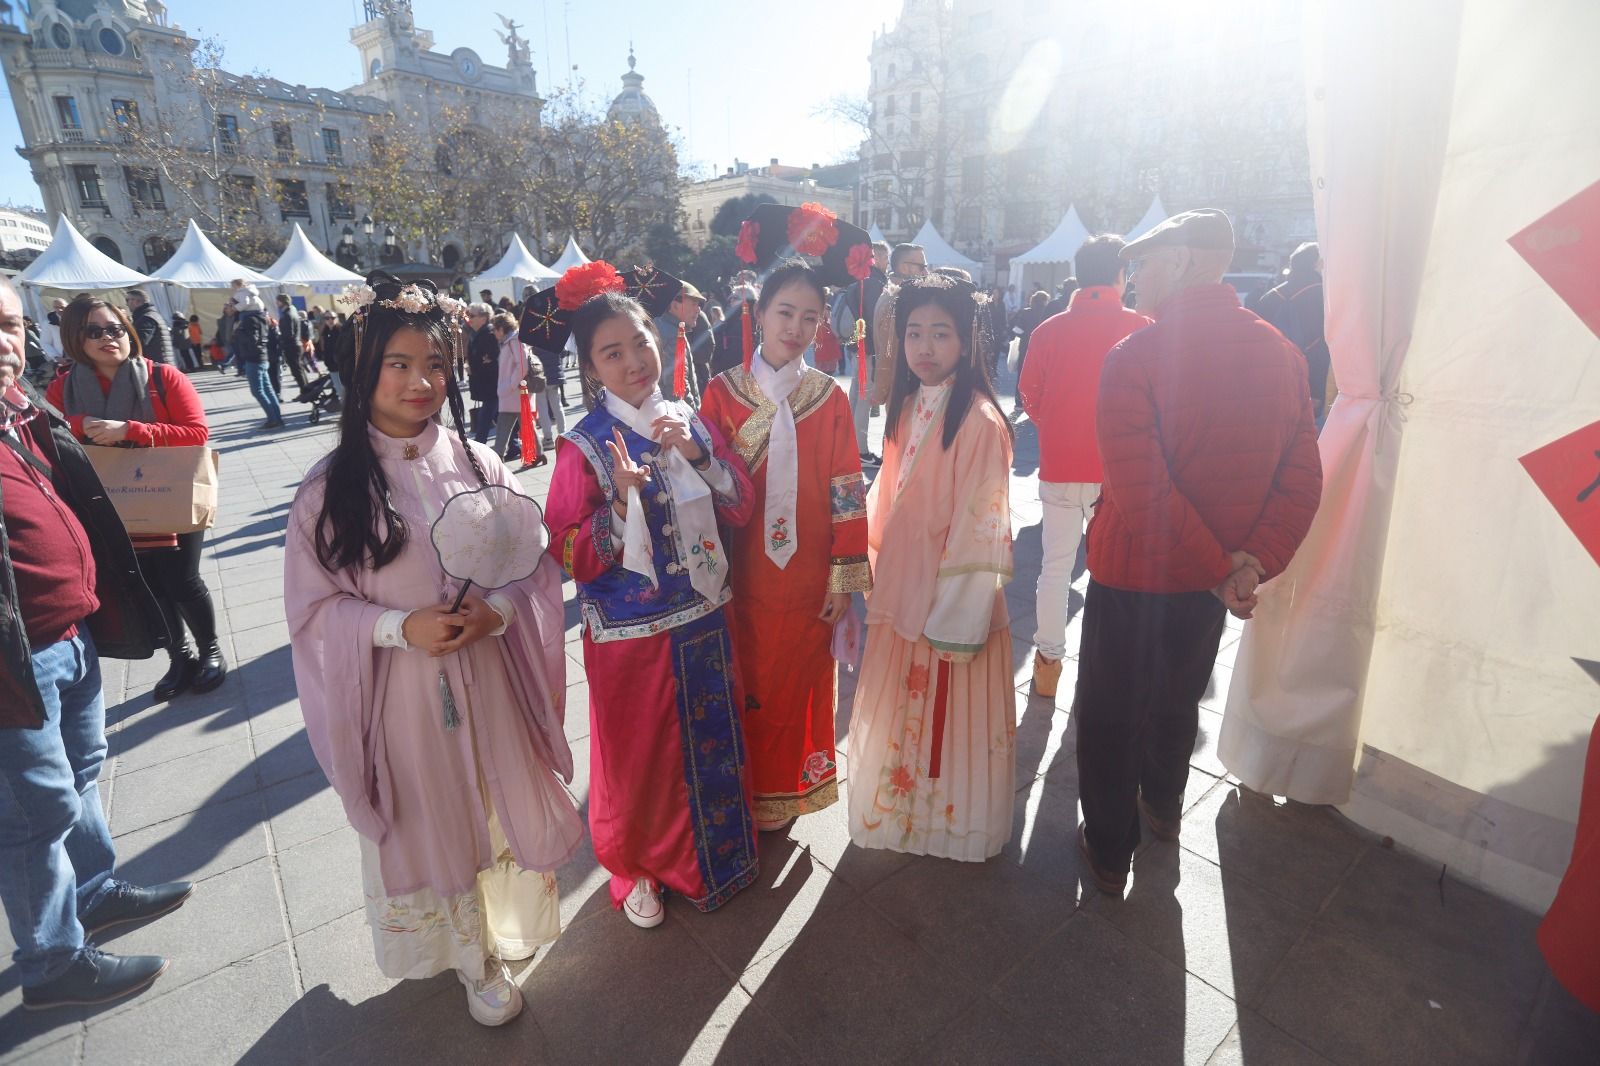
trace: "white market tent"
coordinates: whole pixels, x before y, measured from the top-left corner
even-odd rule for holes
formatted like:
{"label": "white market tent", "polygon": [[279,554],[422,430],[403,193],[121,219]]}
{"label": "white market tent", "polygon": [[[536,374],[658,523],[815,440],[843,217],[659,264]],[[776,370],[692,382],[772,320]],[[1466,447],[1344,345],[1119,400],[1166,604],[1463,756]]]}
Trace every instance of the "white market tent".
{"label": "white market tent", "polygon": [[881,228],[875,223],[868,229],[868,235],[870,240],[875,243],[889,243]]}
{"label": "white market tent", "polygon": [[1078,215],[1075,206],[1070,206],[1054,231],[1034,248],[1009,260],[1009,282],[1024,305],[1035,286],[1041,286],[1053,292],[1056,285],[1071,275],[1071,261],[1090,234]]}
{"label": "white market tent", "polygon": [[[1600,694],[1584,663],[1600,662],[1600,566],[1560,513],[1595,475],[1593,430],[1600,405],[1600,338],[1577,278],[1593,278],[1594,233],[1580,221],[1600,197],[1600,140],[1594,136],[1592,101],[1600,98],[1600,69],[1589,54],[1600,35],[1600,5],[1397,4],[1375,0],[1316,7],[1306,25],[1311,179],[1326,280],[1327,336],[1340,392],[1319,439],[1324,486],[1316,521],[1285,574],[1266,584],[1237,656],[1219,741],[1220,760],[1250,788],[1304,802],[1338,804],[1350,819],[1522,905],[1542,912],[1572,858],[1585,756]],[[1567,470],[1540,487],[1519,459],[1549,446]],[[1528,112],[1539,113],[1538,136],[1529,136]]]}
{"label": "white market tent", "polygon": [[[174,310],[185,315],[201,315],[203,328],[209,331],[231,294],[231,282],[238,278],[262,287],[262,298],[269,303],[276,282],[266,275],[233,260],[214,245],[191,218],[188,224],[184,238],[171,258],[150,275],[151,280],[162,283],[163,300],[156,300],[167,314]],[[157,299],[157,293],[151,292],[152,300]]]}
{"label": "white market tent", "polygon": [[363,283],[364,277],[340,266],[319,251],[296,222],[286,249],[265,272],[274,282],[282,286],[307,290],[313,293],[331,294],[339,292],[347,285]]}
{"label": "white market tent", "polygon": [[572,267],[590,262],[589,258],[579,247],[574,237],[570,237],[562,254],[555,263],[551,264],[549,269],[558,277]]}
{"label": "white market tent", "polygon": [[957,251],[946,241],[929,219],[922,226],[910,242],[921,246],[924,250],[928,268],[953,267],[967,271],[975,281],[980,281],[981,264]]}
{"label": "white market tent", "polygon": [[[530,284],[541,290],[552,284],[561,276],[559,272],[543,265],[535,258],[518,234],[513,233],[511,241],[502,259],[471,280],[471,293],[475,298],[482,289],[489,289],[497,300],[502,297],[508,297],[515,301],[519,300],[523,289]],[[571,245],[569,250],[577,246]]]}
{"label": "white market tent", "polygon": [[80,292],[105,293],[149,284],[149,277],[118,262],[97,249],[74,228],[64,214],[58,218],[52,244],[16,278],[26,303],[32,301],[27,313],[37,321],[43,322],[49,302],[58,297],[68,299]]}
{"label": "white market tent", "polygon": [[1142,217],[1127,233],[1124,239],[1130,243],[1139,237],[1143,236],[1168,217],[1168,213],[1158,195],[1153,198],[1149,207]]}

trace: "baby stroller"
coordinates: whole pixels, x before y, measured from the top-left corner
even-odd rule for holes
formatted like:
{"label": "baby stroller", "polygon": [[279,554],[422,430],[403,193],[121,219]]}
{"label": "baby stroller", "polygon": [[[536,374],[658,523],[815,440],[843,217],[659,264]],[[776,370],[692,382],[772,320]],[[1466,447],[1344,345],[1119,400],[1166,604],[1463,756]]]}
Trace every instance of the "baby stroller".
{"label": "baby stroller", "polygon": [[308,382],[295,398],[295,402],[310,404],[309,423],[314,424],[320,423],[323,411],[336,412],[340,407],[332,376],[327,373],[312,381]]}

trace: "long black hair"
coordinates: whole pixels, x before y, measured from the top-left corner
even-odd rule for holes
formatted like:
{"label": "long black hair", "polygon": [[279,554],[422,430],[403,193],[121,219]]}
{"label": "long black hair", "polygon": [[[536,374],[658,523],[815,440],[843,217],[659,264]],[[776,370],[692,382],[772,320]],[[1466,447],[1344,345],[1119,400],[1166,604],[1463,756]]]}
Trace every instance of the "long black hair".
{"label": "long black hair", "polygon": [[[380,304],[396,297],[403,286],[394,276],[379,271],[367,278],[376,300],[360,311],[338,335],[338,370],[346,386],[338,439],[324,474],[324,497],[313,540],[319,562],[328,570],[341,570],[367,564],[376,571],[396,559],[409,537],[406,523],[390,502],[389,485],[368,434],[372,397],[382,371],[384,351],[393,335],[406,328],[422,332],[436,351],[445,356],[447,405],[456,431],[480,485],[488,482],[484,472],[466,437],[462,396],[454,375],[452,355],[459,340],[459,323],[433,304],[418,313]],[[430,281],[416,283],[426,292],[435,292]]]}
{"label": "long black hair", "polygon": [[655,340],[659,357],[662,340],[651,318],[641,303],[619,291],[608,291],[590,297],[571,314],[570,326],[575,346],[578,353],[580,374],[586,406],[592,409],[599,403],[601,387],[594,370],[592,349],[595,333],[602,324],[614,318],[627,317],[632,319]]}
{"label": "long black hair", "polygon": [[[931,273],[901,285],[894,299],[896,344],[885,434],[888,439],[897,440],[902,413],[909,397],[915,396],[920,384],[906,357],[905,334],[909,315],[918,308],[933,304],[948,313],[961,335],[962,352],[955,369],[951,394],[943,414],[942,445],[948,451],[977,395],[988,399],[998,412],[1000,404],[989,376],[987,361],[982,355],[992,342],[984,333],[987,319],[972,282],[940,273]],[[1009,423],[1005,423],[1009,435],[1013,432]]]}

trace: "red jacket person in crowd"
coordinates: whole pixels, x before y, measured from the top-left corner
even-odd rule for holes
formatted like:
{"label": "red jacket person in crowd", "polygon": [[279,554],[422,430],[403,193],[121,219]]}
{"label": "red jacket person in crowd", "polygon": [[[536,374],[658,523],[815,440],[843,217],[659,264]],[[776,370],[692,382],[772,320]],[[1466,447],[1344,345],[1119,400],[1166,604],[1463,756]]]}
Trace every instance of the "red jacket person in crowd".
{"label": "red jacket person in crowd", "polygon": [[1124,249],[1121,257],[1133,262],[1140,309],[1156,319],[1112,350],[1101,373],[1096,431],[1103,464],[1102,497],[1087,531],[1089,572],[1075,702],[1077,753],[1084,820],[1078,842],[1098,887],[1120,896],[1140,834],[1141,813],[1158,841],[1178,838],[1183,793],[1198,726],[1198,707],[1212,671],[1228,611],[1249,618],[1257,584],[1283,571],[1309,529],[1321,496],[1321,472],[1304,357],[1278,331],[1241,306],[1233,289],[1222,281],[1235,249],[1231,225],[1222,211],[1206,209],[1179,213]]}

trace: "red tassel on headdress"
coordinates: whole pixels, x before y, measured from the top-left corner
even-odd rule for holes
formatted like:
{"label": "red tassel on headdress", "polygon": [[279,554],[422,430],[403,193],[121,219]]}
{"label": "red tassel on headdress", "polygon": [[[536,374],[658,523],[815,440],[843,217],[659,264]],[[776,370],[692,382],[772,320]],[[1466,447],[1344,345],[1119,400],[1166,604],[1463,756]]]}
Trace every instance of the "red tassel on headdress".
{"label": "red tassel on headdress", "polygon": [[675,352],[674,391],[677,398],[681,400],[687,400],[687,371],[688,351],[687,328],[685,323],[679,321]]}
{"label": "red tassel on headdress", "polygon": [[747,301],[742,305],[741,320],[741,325],[743,352],[742,366],[747,372],[750,368],[753,356],[753,324],[751,319],[749,302]]}
{"label": "red tassel on headdress", "polygon": [[866,303],[867,299],[866,278],[861,279],[860,305],[855,334],[858,362],[858,376],[860,389],[864,394],[868,384],[868,374],[865,317],[867,312]]}

